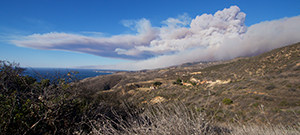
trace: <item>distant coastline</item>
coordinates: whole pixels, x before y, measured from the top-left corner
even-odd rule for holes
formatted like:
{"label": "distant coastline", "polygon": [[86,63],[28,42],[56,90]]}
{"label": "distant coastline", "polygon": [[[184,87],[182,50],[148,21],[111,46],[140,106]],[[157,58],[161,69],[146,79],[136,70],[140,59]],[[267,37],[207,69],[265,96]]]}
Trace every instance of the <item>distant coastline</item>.
{"label": "distant coastline", "polygon": [[67,74],[72,72],[73,71],[78,71],[78,74],[74,74],[74,75],[76,78],[81,80],[86,78],[99,76],[100,75],[105,75],[112,74],[118,71],[111,70],[107,70],[91,69],[81,69],[63,68],[24,68],[26,69],[23,74],[24,76],[26,75],[31,76],[38,80],[39,82],[41,79],[41,77],[45,77],[49,78],[59,75],[59,76],[63,75],[67,75]]}
{"label": "distant coastline", "polygon": [[118,71],[109,71],[97,70],[93,70],[93,72],[100,73],[109,73],[113,74],[114,73]]}

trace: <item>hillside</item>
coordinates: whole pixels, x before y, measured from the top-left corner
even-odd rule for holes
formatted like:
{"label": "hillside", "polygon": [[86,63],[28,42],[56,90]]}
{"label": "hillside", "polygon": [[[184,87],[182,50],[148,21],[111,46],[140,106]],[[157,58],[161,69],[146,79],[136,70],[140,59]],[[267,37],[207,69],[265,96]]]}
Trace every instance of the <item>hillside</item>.
{"label": "hillside", "polygon": [[76,72],[70,72],[66,74],[57,75],[52,79],[45,77],[38,81],[29,75],[23,76],[24,70],[17,63],[0,60],[0,110],[1,114],[0,125],[0,134],[275,134],[279,133],[286,134],[299,134],[300,130],[299,120],[300,110],[300,77],[300,42],[253,57],[237,58],[227,61],[203,62],[186,63],[168,68],[127,72],[117,72],[113,74],[83,79],[76,81]]}
{"label": "hillside", "polygon": [[[227,61],[209,62],[200,62],[183,64],[179,66],[161,69],[137,71],[135,72],[119,72],[112,75],[100,76],[83,80],[80,85],[84,84],[90,87],[91,93],[98,93],[93,96],[112,104],[116,104],[122,101],[128,101],[138,106],[144,106],[147,104],[154,104],[160,102],[170,103],[179,100],[186,104],[190,108],[205,112],[208,116],[216,113],[216,120],[223,122],[234,122],[238,116],[239,122],[257,123],[256,124],[264,123],[296,125],[299,121],[298,116],[300,113],[300,55],[300,43],[295,44],[273,50],[251,58],[239,58]],[[224,98],[232,99],[232,103],[226,104],[222,103]],[[161,82],[161,86],[151,87],[155,82]],[[182,82],[179,84],[175,83],[179,78]]]}

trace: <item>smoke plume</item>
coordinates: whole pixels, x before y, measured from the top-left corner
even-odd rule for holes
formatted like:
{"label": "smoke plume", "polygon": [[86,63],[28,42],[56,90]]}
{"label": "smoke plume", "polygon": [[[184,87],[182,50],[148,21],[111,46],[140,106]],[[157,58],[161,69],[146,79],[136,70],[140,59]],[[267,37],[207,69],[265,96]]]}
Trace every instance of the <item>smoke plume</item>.
{"label": "smoke plume", "polygon": [[118,35],[107,38],[87,37],[87,36],[64,33],[59,33],[55,32],[43,34],[36,34],[23,37],[21,39],[13,40],[12,43],[18,46],[47,50],[62,50],[80,52],[92,54],[104,57],[116,58],[133,60],[136,62],[126,63],[110,66],[95,66],[92,68],[110,68],[134,70],[143,69],[160,68],[179,64],[187,62],[225,60],[241,56],[250,56],[259,54],[276,48],[295,43],[300,41],[300,16],[258,23],[248,27],[245,26],[246,14],[240,11],[239,7],[235,6],[231,6],[230,8],[226,8],[221,11],[217,11],[214,15],[210,14],[203,14],[192,19],[186,14],[181,15],[176,18],[169,18],[163,22],[164,26],[160,27],[153,27],[148,19],[133,20],[123,20],[122,23],[126,26],[136,31],[137,35]]}

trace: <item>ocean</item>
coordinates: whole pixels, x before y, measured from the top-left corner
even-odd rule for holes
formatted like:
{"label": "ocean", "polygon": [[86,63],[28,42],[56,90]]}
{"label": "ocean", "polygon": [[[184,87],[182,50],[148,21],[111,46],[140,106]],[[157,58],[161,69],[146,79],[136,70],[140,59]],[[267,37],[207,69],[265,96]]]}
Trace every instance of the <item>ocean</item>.
{"label": "ocean", "polygon": [[42,76],[51,80],[58,76],[60,76],[67,75],[69,72],[74,71],[78,71],[78,74],[75,75],[76,78],[81,80],[82,79],[88,78],[91,77],[95,77],[101,75],[105,75],[112,74],[118,71],[111,70],[107,70],[91,69],[75,69],[57,68],[24,68],[26,69],[24,73],[23,72],[24,77],[26,75],[33,77],[39,81],[43,78],[39,77]]}

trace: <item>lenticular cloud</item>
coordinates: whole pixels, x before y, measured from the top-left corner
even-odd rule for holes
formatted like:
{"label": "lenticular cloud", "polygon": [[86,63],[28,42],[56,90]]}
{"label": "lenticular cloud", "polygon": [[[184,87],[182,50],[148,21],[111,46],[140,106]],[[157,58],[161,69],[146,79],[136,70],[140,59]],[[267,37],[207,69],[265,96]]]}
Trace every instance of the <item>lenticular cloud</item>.
{"label": "lenticular cloud", "polygon": [[192,19],[186,14],[181,15],[176,18],[169,18],[161,23],[165,25],[161,27],[153,27],[148,19],[133,20],[126,20],[122,21],[125,26],[137,31],[137,35],[117,35],[107,38],[86,37],[88,36],[54,32],[52,33],[29,35],[17,40],[12,41],[15,45],[31,48],[49,50],[62,50],[80,52],[92,54],[104,57],[117,58],[133,60],[136,62],[120,64],[116,66],[109,66],[105,67],[99,66],[99,68],[118,68],[134,70],[148,68],[157,68],[180,64],[186,62],[202,61],[223,60],[229,59],[240,56],[249,56],[258,54],[276,48],[298,42],[300,41],[300,16],[271,21],[262,22],[248,27],[245,26],[246,14],[240,11],[239,7],[232,6],[221,11],[217,11],[214,15],[210,14],[203,14]]}

